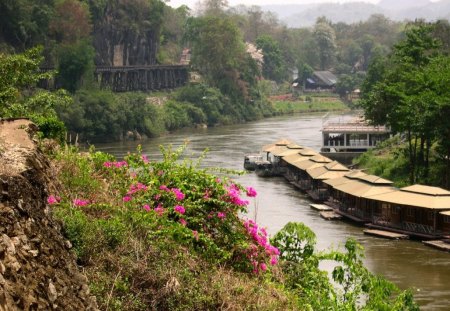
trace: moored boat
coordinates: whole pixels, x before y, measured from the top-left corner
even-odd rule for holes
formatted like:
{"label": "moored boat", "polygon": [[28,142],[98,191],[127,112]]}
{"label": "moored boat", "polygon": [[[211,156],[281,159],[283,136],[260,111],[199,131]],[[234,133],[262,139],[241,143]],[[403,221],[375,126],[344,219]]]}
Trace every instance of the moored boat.
{"label": "moored boat", "polygon": [[244,169],[247,170],[254,171],[256,168],[256,162],[264,160],[261,154],[249,154],[244,156]]}

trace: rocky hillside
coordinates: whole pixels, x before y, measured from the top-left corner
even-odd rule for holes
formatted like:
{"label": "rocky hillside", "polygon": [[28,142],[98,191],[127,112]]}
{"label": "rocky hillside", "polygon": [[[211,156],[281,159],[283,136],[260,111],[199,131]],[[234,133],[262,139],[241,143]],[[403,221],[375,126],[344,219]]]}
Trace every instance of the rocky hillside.
{"label": "rocky hillside", "polygon": [[22,119],[12,121],[0,120],[0,195],[0,310],[97,310],[96,301],[90,295],[86,277],[78,269],[74,257],[70,252],[71,244],[61,236],[59,224],[52,219],[52,212],[47,203],[48,192],[58,187],[53,182],[54,178],[50,164],[32,138],[36,128],[30,121]]}

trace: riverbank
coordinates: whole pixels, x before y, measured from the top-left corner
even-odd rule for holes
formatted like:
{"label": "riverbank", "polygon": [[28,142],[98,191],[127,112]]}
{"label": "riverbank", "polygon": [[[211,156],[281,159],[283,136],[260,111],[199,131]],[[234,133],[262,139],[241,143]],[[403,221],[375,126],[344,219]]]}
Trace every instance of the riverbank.
{"label": "riverbank", "polygon": [[271,96],[269,99],[278,115],[286,114],[299,113],[328,112],[343,112],[352,110],[336,95],[338,94],[329,94],[325,96],[322,94],[313,94],[302,96],[293,97],[292,93],[287,95]]}

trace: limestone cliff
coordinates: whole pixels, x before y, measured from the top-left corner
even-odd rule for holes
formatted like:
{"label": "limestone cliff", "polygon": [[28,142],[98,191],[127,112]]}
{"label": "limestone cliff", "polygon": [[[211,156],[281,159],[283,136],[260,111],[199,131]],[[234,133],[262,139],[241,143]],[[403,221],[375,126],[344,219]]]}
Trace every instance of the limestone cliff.
{"label": "limestone cliff", "polygon": [[12,121],[0,120],[0,310],[97,310],[95,299],[90,296],[86,278],[78,269],[74,257],[70,252],[71,244],[62,237],[58,223],[52,219],[52,211],[45,200],[56,187],[49,162],[32,138],[36,128],[30,121],[24,119]]}
{"label": "limestone cliff", "polygon": [[121,0],[109,0],[102,9],[101,14],[97,15],[94,21],[93,36],[96,53],[95,62],[97,66],[135,66],[152,65],[156,64],[156,57],[159,41],[161,17],[162,16],[161,7],[157,1]]}

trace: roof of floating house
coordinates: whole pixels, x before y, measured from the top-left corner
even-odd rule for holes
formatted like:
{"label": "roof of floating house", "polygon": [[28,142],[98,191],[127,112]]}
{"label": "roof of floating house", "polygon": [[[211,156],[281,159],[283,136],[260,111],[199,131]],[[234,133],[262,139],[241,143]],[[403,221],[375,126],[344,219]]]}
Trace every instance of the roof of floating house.
{"label": "roof of floating house", "polygon": [[444,209],[450,210],[450,192],[441,188],[421,185],[414,185],[402,188],[394,192],[368,196],[367,198],[383,202],[394,204],[425,208],[429,209],[446,210]]}
{"label": "roof of floating house", "polygon": [[324,166],[328,163],[332,162],[332,160],[319,154],[311,157],[307,160],[294,163],[294,166],[302,170],[306,170],[309,168]]}
{"label": "roof of floating house", "polygon": [[362,180],[368,182],[372,184],[381,185],[392,185],[393,183],[392,181],[373,175],[368,175],[367,174],[357,177],[357,179]]}
{"label": "roof of floating house", "polygon": [[335,189],[353,196],[360,197],[373,196],[379,194],[389,193],[396,192],[398,189],[394,187],[383,184],[379,185],[366,182],[358,179],[354,179],[353,181],[346,183],[334,186],[334,190]]}
{"label": "roof of floating house", "polygon": [[[288,156],[294,154],[298,154],[299,150],[303,149],[303,147],[295,144],[290,144],[286,146],[280,146],[279,148],[275,149],[272,151],[270,152],[275,156],[283,157]],[[281,147],[285,147],[284,149]]]}
{"label": "roof of floating house", "polygon": [[314,168],[310,168],[306,170],[309,176],[314,179],[325,180],[329,179],[333,179],[341,177],[348,173],[349,169],[343,165],[336,161],[333,161],[323,166]]}
{"label": "roof of floating house", "polygon": [[302,155],[302,154],[298,152],[295,154],[288,155],[283,157],[283,160],[287,163],[293,165],[298,162],[307,160],[313,156],[317,155],[319,153],[313,152],[315,153],[305,153],[308,155]]}
{"label": "roof of floating house", "polygon": [[282,139],[272,144],[270,144],[263,146],[262,151],[265,152],[270,152],[275,149],[274,148],[278,147],[283,146],[285,147],[289,145],[294,144],[293,142],[287,139]]}
{"label": "roof of floating house", "polygon": [[334,186],[350,182],[354,180],[356,178],[362,176],[367,175],[367,174],[359,170],[353,170],[351,171],[346,173],[344,176],[337,178],[325,180],[323,182],[331,186]]}
{"label": "roof of floating house", "polygon": [[379,133],[377,134],[386,133],[390,133],[390,129],[383,125],[371,125],[361,117],[356,117],[352,119],[340,122],[328,122],[322,127],[321,131],[325,133]]}

